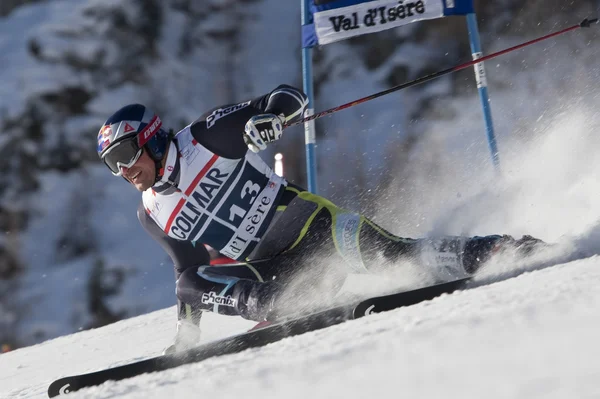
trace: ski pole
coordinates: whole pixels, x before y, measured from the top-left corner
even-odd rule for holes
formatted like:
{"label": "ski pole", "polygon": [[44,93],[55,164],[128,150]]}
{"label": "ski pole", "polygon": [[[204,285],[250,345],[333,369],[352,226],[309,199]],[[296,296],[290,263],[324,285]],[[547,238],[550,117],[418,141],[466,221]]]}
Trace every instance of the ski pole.
{"label": "ski pole", "polygon": [[482,57],[478,59],[463,63],[416,79],[359,99],[312,115],[295,122],[284,125],[284,128],[304,123],[331,114],[394,92],[414,86],[472,66],[479,63],[495,58],[499,56],[528,46],[565,33],[574,30],[585,27],[589,27],[593,24],[598,22],[597,18],[592,19],[585,19],[580,23],[564,29],[523,43]]}

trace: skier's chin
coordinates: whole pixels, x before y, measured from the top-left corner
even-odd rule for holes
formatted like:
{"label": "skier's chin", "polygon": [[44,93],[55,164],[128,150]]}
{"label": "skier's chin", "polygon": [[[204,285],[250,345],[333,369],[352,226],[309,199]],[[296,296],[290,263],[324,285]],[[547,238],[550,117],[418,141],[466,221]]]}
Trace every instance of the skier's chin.
{"label": "skier's chin", "polygon": [[134,180],[127,179],[131,185],[135,187],[138,191],[142,192],[146,190],[152,186],[148,180],[149,179],[142,179],[138,177]]}
{"label": "skier's chin", "polygon": [[138,182],[136,183],[130,182],[138,191],[142,192],[146,190],[151,187],[151,185],[146,183],[147,182]]}

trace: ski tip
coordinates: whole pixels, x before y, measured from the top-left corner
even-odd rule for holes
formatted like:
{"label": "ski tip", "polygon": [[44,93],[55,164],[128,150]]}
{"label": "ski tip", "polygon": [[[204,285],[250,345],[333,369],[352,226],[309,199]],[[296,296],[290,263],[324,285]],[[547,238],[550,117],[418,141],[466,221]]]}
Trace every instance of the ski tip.
{"label": "ski tip", "polygon": [[62,395],[66,395],[78,389],[69,378],[61,378],[51,383],[48,389],[48,397],[51,398]]}
{"label": "ski tip", "polygon": [[470,277],[466,277],[457,280],[439,283],[393,294],[370,298],[363,300],[353,307],[352,318],[355,319],[375,313],[378,313],[416,304],[434,299],[444,294],[450,294],[456,291],[468,288],[467,284],[473,279]]}

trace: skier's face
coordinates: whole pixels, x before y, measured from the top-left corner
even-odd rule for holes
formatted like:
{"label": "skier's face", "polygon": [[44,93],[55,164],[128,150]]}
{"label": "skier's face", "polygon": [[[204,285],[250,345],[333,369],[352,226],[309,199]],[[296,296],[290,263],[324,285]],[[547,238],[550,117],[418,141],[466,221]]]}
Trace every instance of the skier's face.
{"label": "skier's face", "polygon": [[143,191],[153,186],[155,179],[155,164],[145,150],[134,165],[129,168],[125,167],[121,167],[122,176],[138,189],[136,190]]}

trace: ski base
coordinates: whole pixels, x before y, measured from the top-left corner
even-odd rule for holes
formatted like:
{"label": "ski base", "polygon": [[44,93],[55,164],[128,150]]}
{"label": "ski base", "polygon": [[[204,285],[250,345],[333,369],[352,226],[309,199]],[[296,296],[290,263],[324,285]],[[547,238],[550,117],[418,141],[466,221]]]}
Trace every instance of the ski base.
{"label": "ski base", "polygon": [[99,385],[110,380],[120,380],[146,373],[162,371],[182,365],[201,361],[212,357],[235,353],[248,349],[262,346],[293,336],[339,324],[345,321],[362,317],[373,313],[377,313],[415,304],[435,298],[445,293],[449,293],[465,287],[470,279],[466,278],[458,280],[399,293],[365,299],[355,304],[336,307],[293,319],[284,320],[243,333],[205,344],[181,353],[159,356],[116,367],[89,373],[61,378],[50,384],[48,391],[48,396],[53,397],[70,393],[86,387]]}

